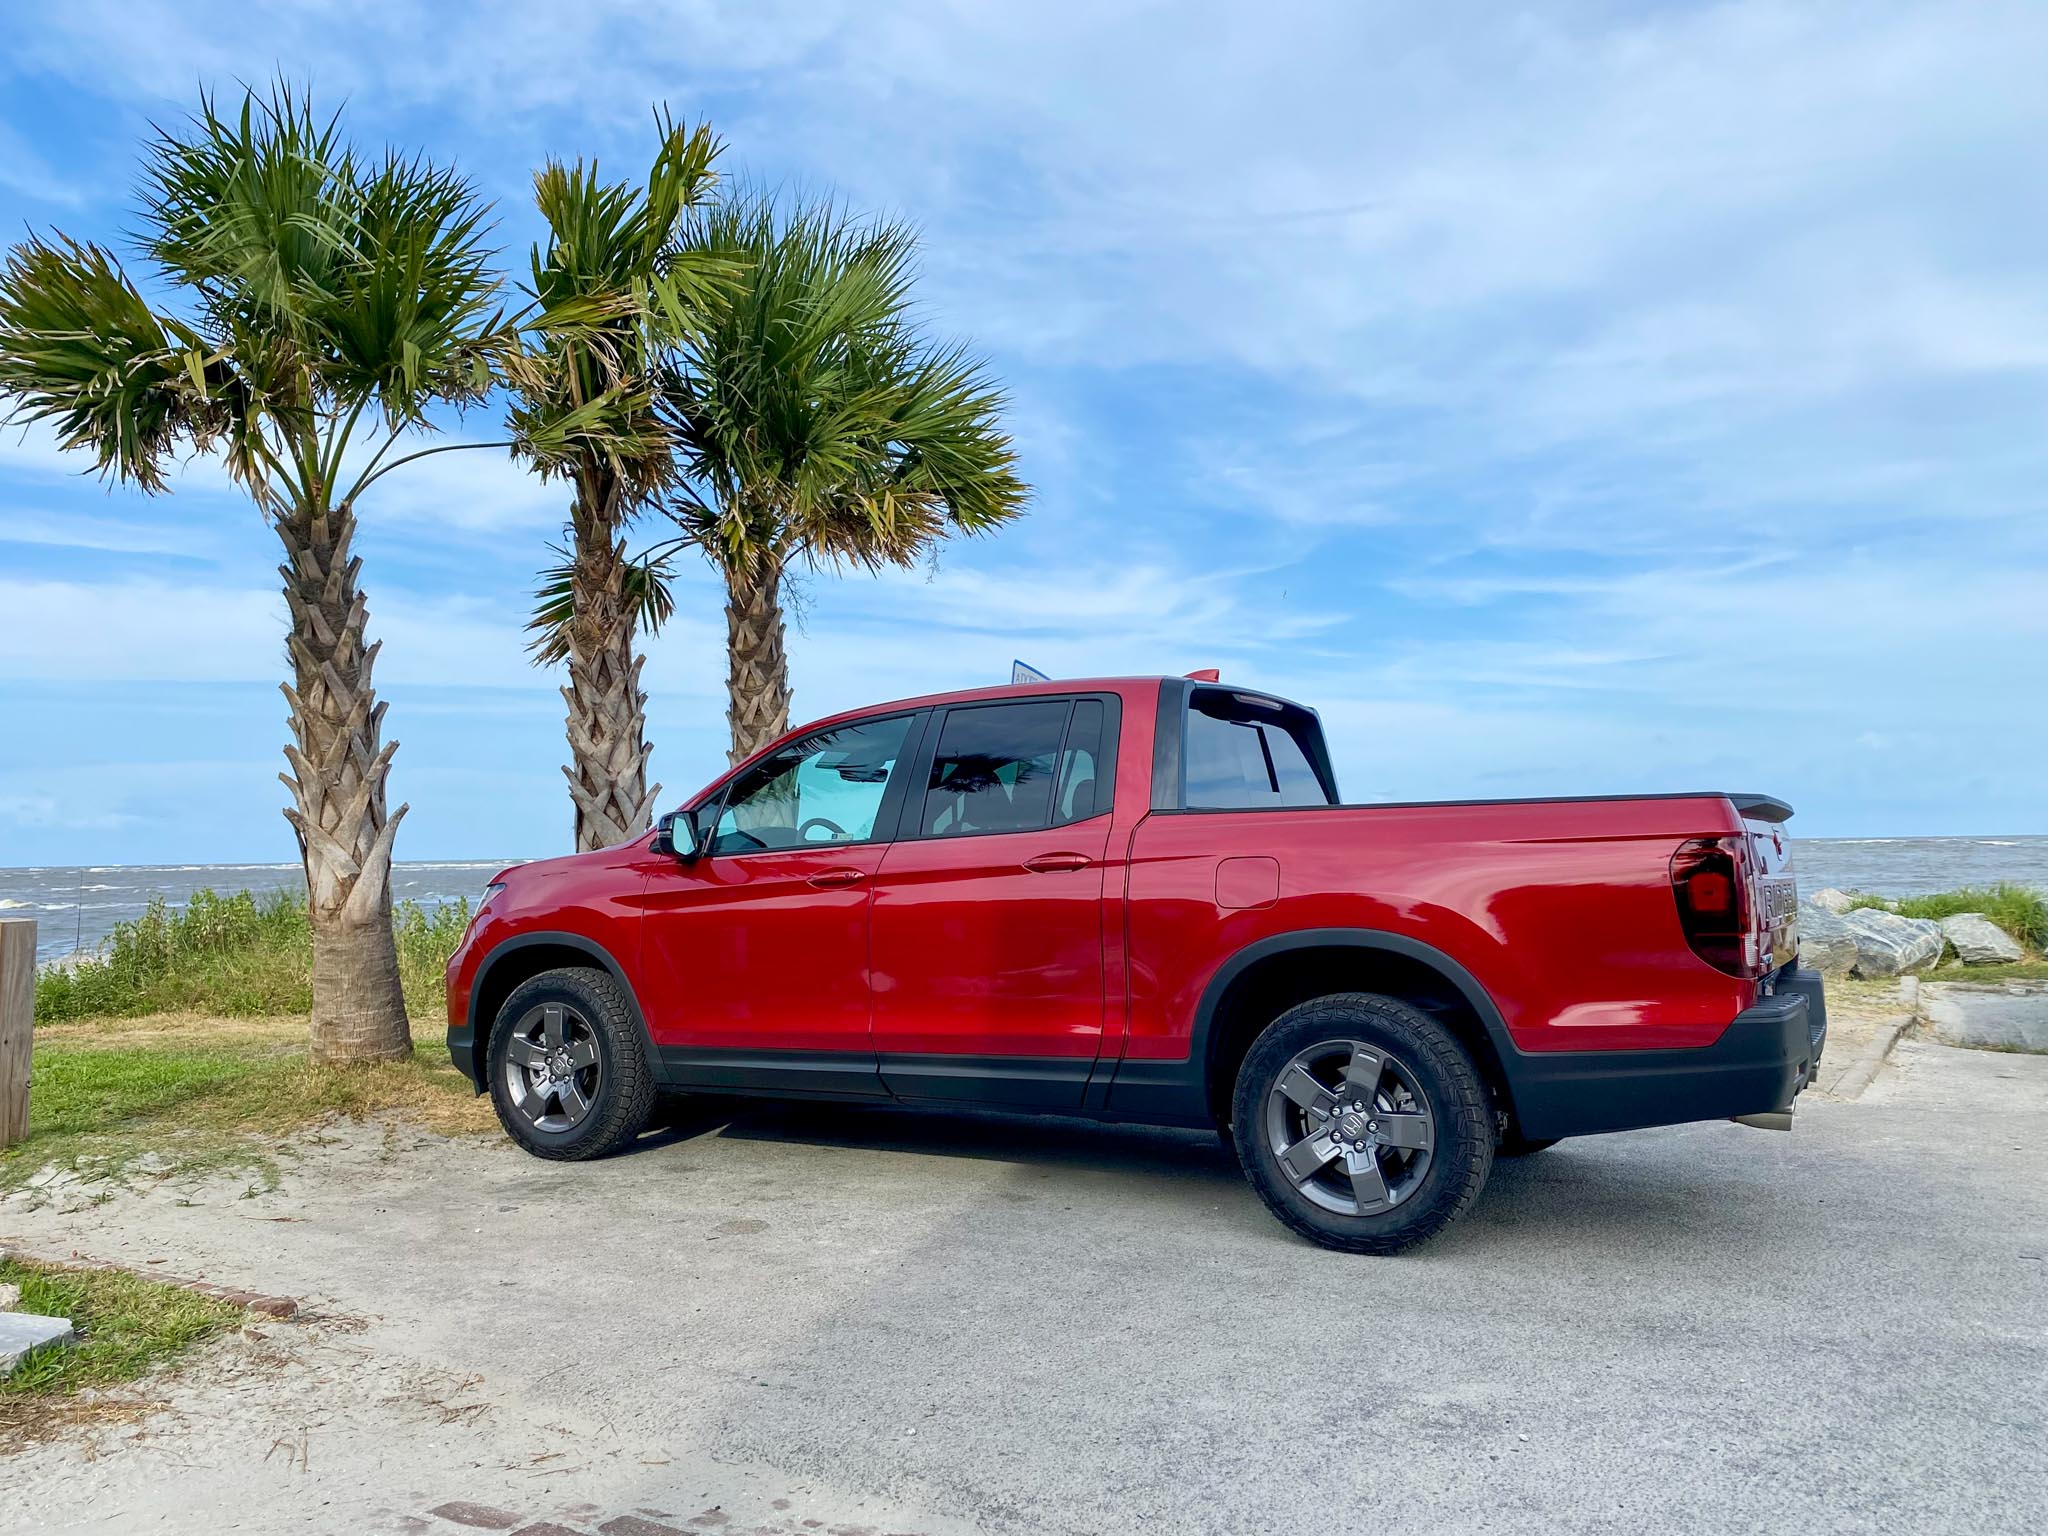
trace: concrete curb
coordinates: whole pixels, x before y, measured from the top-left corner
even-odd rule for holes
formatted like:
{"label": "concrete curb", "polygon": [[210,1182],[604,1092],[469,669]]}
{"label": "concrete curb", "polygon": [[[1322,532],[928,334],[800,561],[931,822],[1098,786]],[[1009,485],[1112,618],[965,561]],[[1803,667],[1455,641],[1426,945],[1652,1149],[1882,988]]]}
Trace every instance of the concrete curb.
{"label": "concrete curb", "polygon": [[158,1272],[151,1268],[94,1259],[75,1251],[64,1259],[28,1251],[9,1240],[0,1244],[0,1258],[12,1258],[53,1268],[96,1270],[116,1270],[223,1301],[234,1306],[280,1320],[291,1320],[298,1315],[299,1303],[293,1298],[259,1293]]}
{"label": "concrete curb", "polygon": [[1834,1097],[1847,1101],[1856,1100],[1871,1084],[1900,1035],[1913,1024],[1915,1017],[1911,1012],[1888,1017],[1880,1024],[1871,1042],[1848,1066],[1827,1091]]}

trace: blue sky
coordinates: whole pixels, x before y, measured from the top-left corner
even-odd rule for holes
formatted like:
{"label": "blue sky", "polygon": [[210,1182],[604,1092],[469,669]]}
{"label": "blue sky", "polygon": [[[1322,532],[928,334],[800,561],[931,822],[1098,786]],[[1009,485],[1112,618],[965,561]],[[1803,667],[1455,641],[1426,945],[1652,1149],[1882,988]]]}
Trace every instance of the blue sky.
{"label": "blue sky", "polygon": [[[1321,707],[1349,798],[1414,798],[1733,787],[1785,795],[1808,836],[2048,832],[2048,285],[2045,281],[2048,7],[1838,4],[1684,5],[798,4],[473,7],[70,0],[15,16],[0,67],[0,224],[112,239],[129,223],[137,140],[213,86],[283,70],[347,109],[353,133],[457,161],[497,203],[507,271],[525,266],[529,172],[546,154],[594,155],[625,177],[644,166],[657,99],[727,136],[729,169],[910,217],[923,229],[923,298],[934,329],[972,339],[1007,385],[1034,512],[1000,539],[950,546],[929,571],[805,579],[791,641],[796,714],[1004,677],[1014,655],[1056,674],[1221,668]],[[165,498],[104,490],[35,430],[0,433],[0,865],[284,859],[282,626],[274,539],[211,464],[192,463]],[[360,543],[406,821],[400,858],[537,855],[568,846],[559,681],[525,663],[519,625],[564,500],[494,452],[437,456],[379,483]],[[656,776],[677,800],[723,761],[723,624],[715,584],[693,572],[646,668]],[[452,431],[493,437],[488,411]]]}

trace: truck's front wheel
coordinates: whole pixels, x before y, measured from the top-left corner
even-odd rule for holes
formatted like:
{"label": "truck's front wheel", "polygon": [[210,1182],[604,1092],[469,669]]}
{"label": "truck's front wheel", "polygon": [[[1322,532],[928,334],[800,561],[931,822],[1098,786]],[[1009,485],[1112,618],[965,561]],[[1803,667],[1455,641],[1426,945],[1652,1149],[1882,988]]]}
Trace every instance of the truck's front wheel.
{"label": "truck's front wheel", "polygon": [[609,974],[591,969],[561,968],[535,975],[513,991],[496,1019],[487,1057],[491,1097],[502,1125],[512,1138],[533,1155],[554,1160],[587,1160],[615,1151],[639,1135],[650,1119],[656,1092],[652,1072],[624,990]]}
{"label": "truck's front wheel", "polygon": [[1449,1030],[1404,1001],[1363,993],[1320,997],[1281,1014],[1255,1041],[1238,1074],[1233,1099],[1233,1125],[1239,1158],[1252,1185],[1283,1224],[1320,1245],[1349,1252],[1392,1254],[1434,1235],[1474,1202],[1484,1185],[1495,1152],[1487,1087],[1466,1050]]}

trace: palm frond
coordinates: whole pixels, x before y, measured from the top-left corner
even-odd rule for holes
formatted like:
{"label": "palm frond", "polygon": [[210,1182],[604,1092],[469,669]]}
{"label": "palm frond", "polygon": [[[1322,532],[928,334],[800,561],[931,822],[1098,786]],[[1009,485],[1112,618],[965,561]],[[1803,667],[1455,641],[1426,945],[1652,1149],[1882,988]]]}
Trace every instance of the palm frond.
{"label": "palm frond", "polygon": [[[576,564],[572,552],[560,546],[550,546],[559,559],[541,571],[532,613],[525,628],[533,636],[527,647],[536,665],[553,665],[566,660],[571,652],[576,617]],[[673,614],[675,605],[671,585],[676,556],[688,540],[672,540],[627,563],[622,574],[621,595],[626,609],[646,632],[656,635]]]}
{"label": "palm frond", "polygon": [[797,559],[868,567],[914,563],[947,535],[983,533],[1020,514],[1029,495],[999,421],[1004,399],[982,365],[957,346],[935,346],[922,338],[910,312],[916,241],[904,224],[856,219],[830,202],[778,207],[772,198],[750,194],[722,203],[690,221],[687,246],[742,273],[701,331],[681,339],[663,379],[663,405],[678,441],[683,481],[664,492],[664,510],[730,572]]}
{"label": "palm frond", "polygon": [[155,314],[108,251],[59,236],[53,242],[33,237],[9,251],[0,272],[0,393],[16,399],[12,419],[51,422],[62,448],[90,451],[102,476],[126,480],[153,492],[164,489],[163,470],[181,435],[203,446],[221,426],[227,405],[210,406],[213,391],[228,388],[221,361],[196,334]]}

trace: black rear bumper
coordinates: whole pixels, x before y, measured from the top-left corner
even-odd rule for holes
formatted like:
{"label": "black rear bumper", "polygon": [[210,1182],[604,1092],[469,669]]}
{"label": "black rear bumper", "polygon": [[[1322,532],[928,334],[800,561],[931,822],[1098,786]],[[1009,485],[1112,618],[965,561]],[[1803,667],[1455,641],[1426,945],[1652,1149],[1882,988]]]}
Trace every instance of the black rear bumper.
{"label": "black rear bumper", "polygon": [[1548,1139],[1731,1117],[1784,1109],[1812,1079],[1825,1045],[1826,1017],[1821,975],[1794,964],[1779,972],[1773,993],[1737,1015],[1714,1045],[1693,1049],[1592,1052],[1524,1052],[1510,1066],[1516,1120],[1525,1138]]}

